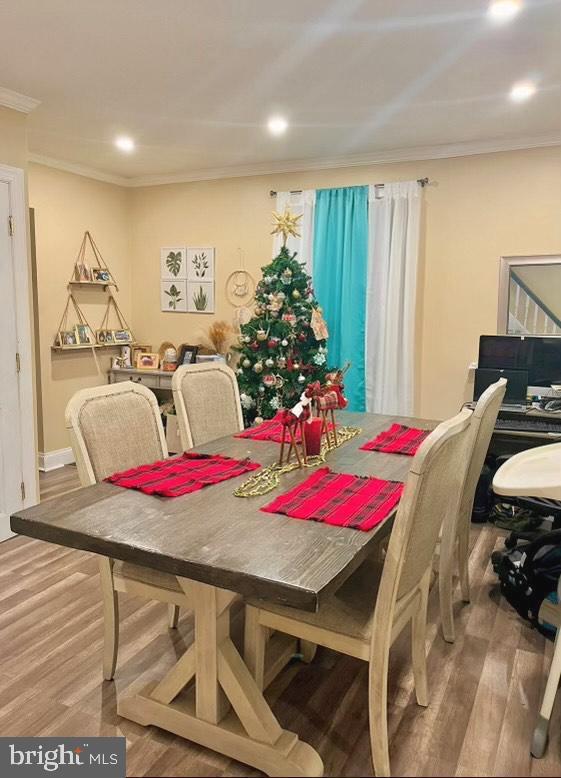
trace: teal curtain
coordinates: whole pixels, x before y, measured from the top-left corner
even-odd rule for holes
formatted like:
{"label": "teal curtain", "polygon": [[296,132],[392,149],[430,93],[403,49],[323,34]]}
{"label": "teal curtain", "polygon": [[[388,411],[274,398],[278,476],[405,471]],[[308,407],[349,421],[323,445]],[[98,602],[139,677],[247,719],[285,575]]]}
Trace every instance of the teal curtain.
{"label": "teal curtain", "polygon": [[316,190],[313,257],[313,279],[316,296],[322,308],[329,330],[328,351],[328,364],[334,367],[342,367],[346,361],[351,361],[351,367],[345,378],[345,393],[349,401],[349,410],[365,411],[365,336],[368,230],[368,186]]}

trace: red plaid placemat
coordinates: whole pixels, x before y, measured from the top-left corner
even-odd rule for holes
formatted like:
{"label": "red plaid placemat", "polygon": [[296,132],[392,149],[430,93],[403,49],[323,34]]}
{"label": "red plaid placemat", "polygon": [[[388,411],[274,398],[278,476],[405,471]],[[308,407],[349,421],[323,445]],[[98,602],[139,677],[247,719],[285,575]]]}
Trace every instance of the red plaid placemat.
{"label": "red plaid placemat", "polygon": [[312,520],[333,525],[368,531],[384,520],[398,503],[404,487],[403,483],[353,475],[332,472],[327,466],[319,469],[301,484],[262,508],[264,512],[283,514],[294,518]]}
{"label": "red plaid placemat", "polygon": [[386,430],[381,433],[375,438],[360,447],[361,450],[378,451],[385,453],[395,453],[413,456],[427,436],[430,434],[431,430],[427,430],[409,427],[400,424],[394,423]]}
{"label": "red plaid placemat", "polygon": [[111,475],[106,480],[118,486],[139,490],[147,494],[168,497],[175,497],[200,490],[204,487],[238,476],[246,472],[259,468],[259,464],[248,459],[239,460],[216,454],[210,455],[187,452],[179,456],[144,465]]}
{"label": "red plaid placemat", "polygon": [[[235,435],[234,437],[245,438],[255,440],[270,441],[280,443],[282,439],[283,426],[280,420],[284,411],[279,411],[272,419],[264,421],[255,427],[249,428]],[[301,435],[299,427],[295,427],[295,438],[299,443]],[[288,431],[285,431],[285,442],[290,442]],[[329,430],[333,429],[333,424],[329,423]]]}

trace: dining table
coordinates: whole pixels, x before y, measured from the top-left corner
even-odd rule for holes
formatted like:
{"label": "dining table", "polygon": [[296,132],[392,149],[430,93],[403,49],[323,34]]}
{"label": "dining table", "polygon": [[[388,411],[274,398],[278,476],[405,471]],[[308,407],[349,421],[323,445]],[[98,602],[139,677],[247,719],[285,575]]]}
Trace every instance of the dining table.
{"label": "dining table", "polygon": [[[143,726],[154,725],[263,771],[270,776],[323,776],[323,763],[318,752],[292,732],[282,728],[229,633],[231,608],[243,598],[259,598],[314,613],[368,557],[380,553],[390,534],[395,511],[369,531],[292,518],[259,510],[276,496],[300,484],[314,469],[306,466],[282,474],[274,491],[251,497],[235,496],[234,491],[259,470],[174,498],[157,497],[103,482],[74,491],[13,513],[10,526],[15,533],[174,574],[185,596],[185,608],[194,612],[194,641],[161,680],[117,701],[118,714]],[[359,434],[326,453],[325,464],[334,471],[404,482],[413,457],[363,450],[359,447],[394,423],[432,429],[437,421],[344,411],[337,414],[337,424],[359,428]],[[279,460],[279,443],[228,436],[195,448],[196,452],[251,459],[266,468]],[[266,687],[294,653],[294,640],[285,635],[273,635],[267,652]]]}

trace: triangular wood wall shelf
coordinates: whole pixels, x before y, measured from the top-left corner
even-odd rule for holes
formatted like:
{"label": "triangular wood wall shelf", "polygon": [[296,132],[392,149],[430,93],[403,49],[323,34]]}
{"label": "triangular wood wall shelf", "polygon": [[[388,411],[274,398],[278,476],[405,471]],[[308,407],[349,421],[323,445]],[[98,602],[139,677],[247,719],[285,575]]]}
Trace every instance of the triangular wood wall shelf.
{"label": "triangular wood wall shelf", "polygon": [[[112,285],[118,292],[118,287],[113,276],[101,254],[90,232],[86,229],[74,265],[73,273],[68,286],[92,286],[106,288]],[[93,258],[91,265],[89,264],[86,256],[88,246],[90,247]]]}

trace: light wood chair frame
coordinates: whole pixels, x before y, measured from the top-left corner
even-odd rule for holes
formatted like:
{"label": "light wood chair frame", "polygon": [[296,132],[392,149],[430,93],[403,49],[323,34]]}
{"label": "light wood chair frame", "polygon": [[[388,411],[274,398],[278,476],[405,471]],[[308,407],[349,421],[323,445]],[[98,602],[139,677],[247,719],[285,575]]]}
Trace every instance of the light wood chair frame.
{"label": "light wood chair frame", "polygon": [[506,380],[503,378],[487,388],[478,401],[472,415],[470,425],[471,449],[469,453],[469,464],[463,490],[456,515],[449,515],[443,525],[439,547],[438,570],[438,580],[441,620],[444,639],[448,642],[454,642],[455,634],[453,604],[454,574],[458,570],[462,602],[470,603],[469,564],[469,543],[471,520],[476,488],[485,461],[496,420],[506,389]]}
{"label": "light wood chair frame", "polygon": [[[435,528],[434,545],[428,557],[429,563],[425,571],[409,591],[398,597],[408,546],[415,522],[426,518],[417,515],[422,493],[431,472],[431,463],[447,441],[458,435],[464,435],[464,442],[459,451],[463,454],[467,449],[471,410],[465,408],[456,417],[440,424],[424,442],[415,456],[399,506],[386,555],[369,635],[363,639],[345,633],[343,623],[339,632],[297,618],[298,611],[289,616],[283,611],[282,615],[266,608],[266,604],[255,601],[246,605],[245,648],[245,661],[261,689],[264,684],[265,652],[269,630],[276,630],[298,638],[308,658],[312,655],[314,646],[319,645],[369,662],[369,714],[372,757],[376,776],[389,776],[390,772],[387,720],[387,689],[389,654],[392,645],[407,623],[411,623],[412,664],[418,705],[427,706],[429,701],[426,660],[426,640],[427,606],[432,570],[432,554],[437,541],[439,528]],[[454,475],[458,482],[451,485],[450,501],[452,509],[457,511],[457,504],[467,469],[467,463],[465,468],[459,467]],[[443,521],[443,515],[435,518]]]}
{"label": "light wood chair frame", "polygon": [[190,375],[208,372],[220,373],[224,375],[230,380],[234,394],[238,427],[238,431],[242,431],[244,427],[243,417],[238,385],[234,370],[222,363],[210,362],[208,363],[192,364],[179,366],[174,373],[172,379],[172,388],[181,442],[183,450],[187,451],[200,443],[194,439],[189,421],[189,414],[182,391],[182,382]]}
{"label": "light wood chair frame", "polygon": [[[119,644],[119,610],[118,593],[122,592],[147,599],[168,603],[168,624],[170,628],[177,628],[180,606],[185,604],[185,595],[181,590],[173,591],[113,573],[115,560],[105,557],[99,557],[100,576],[103,603],[104,625],[103,675],[106,680],[112,680],[115,673]],[[90,486],[97,482],[86,444],[80,427],[80,412],[86,404],[94,399],[129,394],[141,395],[149,403],[155,421],[162,458],[168,458],[167,445],[156,396],[147,387],[128,381],[80,390],[74,394],[66,407],[65,420],[76,462],[79,477],[82,486]]]}

